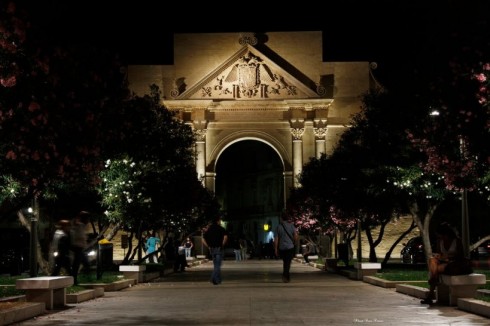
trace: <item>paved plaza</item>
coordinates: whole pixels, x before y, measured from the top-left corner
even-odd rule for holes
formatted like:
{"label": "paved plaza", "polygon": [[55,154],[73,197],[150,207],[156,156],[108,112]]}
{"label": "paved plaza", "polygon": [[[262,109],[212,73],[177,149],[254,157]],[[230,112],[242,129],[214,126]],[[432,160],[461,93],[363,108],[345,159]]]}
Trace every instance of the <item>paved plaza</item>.
{"label": "paved plaza", "polygon": [[173,273],[150,283],[142,283],[117,292],[106,292],[103,297],[78,304],[69,305],[65,310],[53,312],[15,325],[98,325],[102,326],[147,325],[316,325],[414,325],[450,325],[454,326],[479,325],[490,325],[490,319],[459,310],[455,307],[420,305],[419,299],[384,288],[357,281],[296,262],[292,264],[291,283],[282,283],[281,278],[282,260],[250,260],[239,262],[227,259],[223,264],[223,283],[215,286],[209,282],[212,266],[211,262],[190,268],[185,273]]}

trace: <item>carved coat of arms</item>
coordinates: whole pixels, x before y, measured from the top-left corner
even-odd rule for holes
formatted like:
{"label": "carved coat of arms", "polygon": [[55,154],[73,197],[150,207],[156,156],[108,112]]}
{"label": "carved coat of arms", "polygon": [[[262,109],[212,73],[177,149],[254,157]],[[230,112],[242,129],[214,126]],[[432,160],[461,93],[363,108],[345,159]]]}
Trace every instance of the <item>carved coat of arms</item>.
{"label": "carved coat of arms", "polygon": [[273,75],[271,71],[266,65],[261,62],[262,60],[249,52],[245,56],[241,57],[226,77],[225,81],[228,82],[234,83],[238,82],[239,91],[242,95],[250,98],[256,95],[261,84],[261,77],[267,81],[273,81]]}

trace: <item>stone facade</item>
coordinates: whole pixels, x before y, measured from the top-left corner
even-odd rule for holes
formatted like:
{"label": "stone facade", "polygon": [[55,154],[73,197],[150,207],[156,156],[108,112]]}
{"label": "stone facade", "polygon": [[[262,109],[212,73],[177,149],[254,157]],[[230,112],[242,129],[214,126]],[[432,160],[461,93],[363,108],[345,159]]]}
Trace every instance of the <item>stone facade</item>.
{"label": "stone facade", "polygon": [[[331,153],[341,135],[348,126],[350,119],[361,107],[361,96],[374,84],[368,62],[323,62],[322,32],[316,31],[302,32],[272,32],[263,34],[247,33],[222,33],[176,34],[174,38],[174,65],[128,66],[128,79],[132,90],[139,96],[148,93],[150,84],[156,84],[162,92],[164,105],[176,113],[178,118],[191,126],[195,132],[198,140],[196,144],[196,169],[205,186],[216,194],[217,163],[226,149],[241,141],[252,140],[265,144],[274,150],[282,166],[282,187],[275,187],[281,192],[278,196],[285,203],[290,188],[298,185],[296,177],[310,158]],[[262,225],[270,220],[274,230],[281,207],[274,213],[248,217],[251,225],[242,227],[249,229],[254,228],[252,240],[267,240],[267,234],[255,236],[262,231]]]}
{"label": "stone facade", "polygon": [[128,76],[131,88],[138,96],[147,93],[151,84],[157,84],[163,92],[163,105],[177,113],[178,117],[193,127],[199,138],[196,146],[197,158],[197,171],[206,187],[215,192],[216,165],[220,155],[232,143],[246,139],[254,139],[265,143],[276,151],[283,165],[285,199],[290,186],[297,186],[296,175],[300,173],[303,165],[312,157],[331,152],[352,116],[361,107],[360,96],[369,89],[370,81],[369,62],[323,62],[322,32],[276,32],[264,34],[244,33],[176,34],[174,40],[174,64],[167,66],[128,66]]}

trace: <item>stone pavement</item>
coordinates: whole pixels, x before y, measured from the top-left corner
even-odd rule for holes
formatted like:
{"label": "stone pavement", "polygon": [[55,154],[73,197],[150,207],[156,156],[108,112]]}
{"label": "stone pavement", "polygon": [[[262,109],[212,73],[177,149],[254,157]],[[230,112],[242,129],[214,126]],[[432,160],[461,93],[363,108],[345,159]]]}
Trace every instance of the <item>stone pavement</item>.
{"label": "stone pavement", "polygon": [[223,264],[223,284],[214,286],[209,282],[212,266],[212,262],[190,268],[184,273],[173,273],[150,283],[142,283],[117,292],[106,292],[103,297],[78,304],[70,305],[65,310],[53,312],[15,325],[98,325],[102,326],[117,325],[258,325],[394,325],[398,326],[409,325],[490,325],[490,319],[459,310],[455,307],[421,305],[418,299],[397,292],[393,289],[382,288],[317,269],[297,262],[293,262],[291,282],[286,284],[281,281],[282,262],[278,260],[250,260],[239,262],[227,259]]}

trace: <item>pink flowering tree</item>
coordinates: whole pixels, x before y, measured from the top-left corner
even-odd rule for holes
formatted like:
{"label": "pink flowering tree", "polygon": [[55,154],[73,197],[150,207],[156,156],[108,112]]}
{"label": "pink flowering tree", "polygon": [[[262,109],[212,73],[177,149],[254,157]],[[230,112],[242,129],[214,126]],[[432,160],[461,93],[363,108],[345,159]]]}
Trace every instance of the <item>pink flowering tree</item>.
{"label": "pink flowering tree", "polygon": [[489,93],[488,89],[490,72],[490,63],[485,63],[477,68],[466,71],[460,71],[466,67],[452,66],[453,80],[449,85],[437,83],[434,87],[441,89],[444,95],[439,96],[439,101],[431,106],[432,119],[424,129],[416,131],[410,129],[408,136],[415,146],[421,149],[427,156],[427,160],[424,165],[424,170],[430,173],[436,173],[442,176],[447,189],[456,192],[464,190],[470,191],[479,190],[485,191],[486,176],[488,176],[490,161],[490,149],[488,145],[490,138],[490,122]]}
{"label": "pink flowering tree", "polygon": [[[489,183],[490,149],[488,145],[490,141],[490,111],[488,103],[489,95],[488,89],[490,70],[490,63],[480,63],[466,62],[458,58],[450,62],[444,79],[435,79],[429,85],[433,101],[427,103],[431,116],[423,128],[418,129],[408,128],[407,134],[414,147],[426,154],[426,159],[420,162],[421,173],[439,176],[440,180],[446,191],[459,195],[464,204],[468,205],[467,194],[472,193],[489,198]],[[468,243],[470,251],[477,246],[478,242],[472,245]],[[481,242],[490,237],[482,237]],[[471,214],[465,218],[470,220]],[[464,226],[469,233],[467,225]],[[466,234],[470,239],[472,235]]]}
{"label": "pink flowering tree", "polygon": [[4,212],[15,211],[28,205],[32,198],[48,198],[61,188],[68,188],[93,186],[97,181],[97,174],[104,165],[101,157],[102,145],[108,137],[118,137],[107,132],[108,124],[102,125],[100,117],[108,107],[115,106],[128,95],[125,86],[125,76],[118,61],[111,55],[88,47],[66,48],[46,46],[32,34],[28,17],[17,10],[14,4],[10,3],[0,11],[0,165],[2,173],[0,180],[0,206]]}

